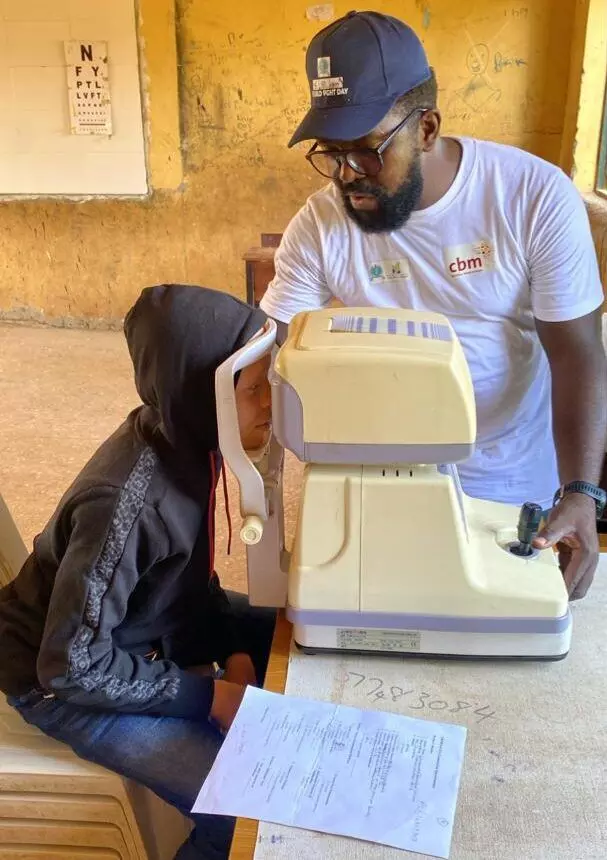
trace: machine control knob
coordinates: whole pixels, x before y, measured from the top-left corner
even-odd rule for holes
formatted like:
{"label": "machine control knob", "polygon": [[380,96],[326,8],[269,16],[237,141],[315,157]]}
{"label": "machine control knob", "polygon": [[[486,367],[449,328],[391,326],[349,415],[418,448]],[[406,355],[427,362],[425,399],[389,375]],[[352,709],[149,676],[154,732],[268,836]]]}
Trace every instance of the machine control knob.
{"label": "machine control knob", "polygon": [[519,517],[518,526],[518,543],[511,544],[510,548],[510,552],[521,557],[528,557],[533,555],[532,541],[535,538],[540,527],[543,515],[543,510],[541,506],[535,503],[528,502],[522,505]]}

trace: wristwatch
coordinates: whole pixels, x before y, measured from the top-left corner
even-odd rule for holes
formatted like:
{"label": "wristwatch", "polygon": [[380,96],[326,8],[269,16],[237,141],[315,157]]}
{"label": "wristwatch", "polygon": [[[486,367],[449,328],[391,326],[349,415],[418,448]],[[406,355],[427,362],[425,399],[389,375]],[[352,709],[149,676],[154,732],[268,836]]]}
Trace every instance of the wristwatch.
{"label": "wristwatch", "polygon": [[583,481],[573,481],[561,487],[555,494],[553,504],[555,505],[564,498],[567,494],[578,493],[587,495],[594,499],[596,507],[596,512],[597,520],[601,518],[607,504],[607,492],[601,488],[591,483]]}

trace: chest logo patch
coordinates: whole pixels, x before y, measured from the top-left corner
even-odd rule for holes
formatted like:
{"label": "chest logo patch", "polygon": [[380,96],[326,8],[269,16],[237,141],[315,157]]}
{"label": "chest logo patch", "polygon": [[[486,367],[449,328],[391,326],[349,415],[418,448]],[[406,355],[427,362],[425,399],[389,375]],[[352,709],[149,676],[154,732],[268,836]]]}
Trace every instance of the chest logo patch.
{"label": "chest logo patch", "polygon": [[454,278],[467,275],[496,270],[496,258],[493,246],[488,240],[481,240],[475,243],[451,246],[444,249],[445,263],[450,276]]}
{"label": "chest logo patch", "polygon": [[369,279],[372,284],[382,283],[403,280],[410,278],[410,269],[408,260],[405,258],[400,259],[381,261],[372,263],[369,269]]}

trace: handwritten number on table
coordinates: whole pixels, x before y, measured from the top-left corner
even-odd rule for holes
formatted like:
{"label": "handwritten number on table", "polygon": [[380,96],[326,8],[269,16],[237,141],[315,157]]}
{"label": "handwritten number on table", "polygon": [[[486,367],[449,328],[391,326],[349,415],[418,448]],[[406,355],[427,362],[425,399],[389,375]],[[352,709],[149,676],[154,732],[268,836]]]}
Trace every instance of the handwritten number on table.
{"label": "handwritten number on table", "polygon": [[409,705],[410,708],[416,710],[422,710],[425,706],[425,700],[430,699],[430,694],[425,692],[420,692],[418,700],[419,704]]}
{"label": "handwritten number on table", "polygon": [[495,716],[495,712],[483,713],[483,711],[489,711],[491,706],[487,705],[474,711],[475,714],[481,717],[477,722],[479,723],[488,718]]}
{"label": "handwritten number on table", "polygon": [[354,687],[358,687],[366,678],[367,677],[358,673],[350,672],[348,674],[349,677],[354,676],[358,677],[360,679],[355,685],[354,683]]}
{"label": "handwritten number on table", "polygon": [[466,702],[458,701],[455,708],[450,708],[450,713],[459,713],[459,712],[468,708],[472,707],[472,705],[471,704]]}
{"label": "handwritten number on table", "polygon": [[383,680],[376,678],[373,678],[369,679],[370,684],[371,683],[377,683],[377,686],[372,690],[368,692],[368,695],[371,696],[375,695],[383,686]]}
{"label": "handwritten number on table", "polygon": [[445,711],[453,715],[472,708],[472,713],[479,718],[475,722],[480,723],[496,715],[489,705],[480,706],[464,701],[449,702],[441,699],[432,699],[431,694],[425,691],[418,692],[413,689],[406,689],[396,686],[392,686],[384,691],[385,683],[381,678],[374,677],[368,678],[364,674],[353,672],[348,672],[348,682],[354,681],[353,688],[361,688],[367,697],[374,701],[390,698],[394,703],[410,695],[415,694],[417,698],[408,703],[409,710],[416,710]]}

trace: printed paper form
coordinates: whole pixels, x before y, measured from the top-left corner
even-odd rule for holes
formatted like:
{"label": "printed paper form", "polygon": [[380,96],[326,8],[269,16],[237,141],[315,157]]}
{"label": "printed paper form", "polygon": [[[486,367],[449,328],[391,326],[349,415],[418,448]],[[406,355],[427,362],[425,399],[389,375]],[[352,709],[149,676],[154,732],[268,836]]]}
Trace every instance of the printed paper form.
{"label": "printed paper form", "polygon": [[278,695],[248,687],[242,706],[194,806],[193,812],[239,816],[370,841],[443,858],[448,858],[464,751],[466,728],[388,713]]}

